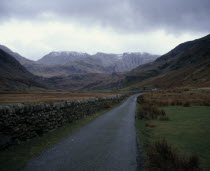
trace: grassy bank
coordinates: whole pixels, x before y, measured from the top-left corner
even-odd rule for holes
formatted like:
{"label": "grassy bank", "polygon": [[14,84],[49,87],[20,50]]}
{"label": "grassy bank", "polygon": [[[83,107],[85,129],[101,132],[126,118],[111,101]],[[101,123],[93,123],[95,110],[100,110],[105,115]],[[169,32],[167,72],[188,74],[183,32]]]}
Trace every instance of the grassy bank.
{"label": "grassy bank", "polygon": [[38,155],[46,149],[52,146],[62,139],[68,136],[74,132],[90,122],[99,116],[107,112],[121,104],[121,103],[114,105],[107,109],[94,114],[78,121],[74,123],[68,124],[62,127],[52,131],[51,132],[40,137],[35,138],[27,142],[25,142],[19,145],[13,146],[3,151],[0,151],[0,166],[2,171],[9,171],[16,170],[24,166],[25,163],[32,158]]}
{"label": "grassy bank", "polygon": [[152,144],[155,142],[165,140],[168,144],[172,145],[172,148],[179,152],[182,158],[188,157],[196,154],[199,158],[200,163],[200,167],[205,170],[210,170],[210,136],[209,138],[210,130],[210,106],[193,106],[189,107],[175,106],[170,106],[162,108],[170,119],[170,120],[166,121],[156,120],[136,120],[137,132],[141,143],[144,145],[145,153],[147,153],[148,148],[148,144]]}

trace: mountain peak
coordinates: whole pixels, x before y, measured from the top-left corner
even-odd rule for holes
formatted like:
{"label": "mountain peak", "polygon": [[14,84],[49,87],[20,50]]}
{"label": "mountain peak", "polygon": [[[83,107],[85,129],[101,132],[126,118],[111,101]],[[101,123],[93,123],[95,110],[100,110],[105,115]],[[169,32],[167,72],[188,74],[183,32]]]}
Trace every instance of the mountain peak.
{"label": "mountain peak", "polygon": [[137,55],[141,55],[141,52],[126,52],[122,54],[125,55],[129,55],[133,54]]}
{"label": "mountain peak", "polygon": [[49,55],[57,56],[61,57],[59,56],[65,55],[72,56],[70,55],[75,56],[88,55],[87,53],[72,51],[52,51],[54,52],[50,52]]}
{"label": "mountain peak", "polygon": [[89,54],[80,52],[72,51],[53,51],[46,55],[42,58],[37,61],[39,63],[47,65],[63,65],[74,61],[80,59],[84,58],[89,56]]}

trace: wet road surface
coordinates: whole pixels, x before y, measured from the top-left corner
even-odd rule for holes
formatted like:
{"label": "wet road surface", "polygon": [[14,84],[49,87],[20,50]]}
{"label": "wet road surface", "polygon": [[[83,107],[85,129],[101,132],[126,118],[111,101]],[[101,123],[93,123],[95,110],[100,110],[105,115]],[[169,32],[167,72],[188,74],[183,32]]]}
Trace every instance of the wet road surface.
{"label": "wet road surface", "polygon": [[136,170],[137,166],[136,158],[137,154],[136,142],[135,121],[136,97],[139,95],[134,95],[129,97],[126,101],[119,106],[101,116],[96,119],[61,141],[52,147],[43,152],[41,155],[29,161],[26,165],[22,170],[25,171],[119,171],[132,171]]}

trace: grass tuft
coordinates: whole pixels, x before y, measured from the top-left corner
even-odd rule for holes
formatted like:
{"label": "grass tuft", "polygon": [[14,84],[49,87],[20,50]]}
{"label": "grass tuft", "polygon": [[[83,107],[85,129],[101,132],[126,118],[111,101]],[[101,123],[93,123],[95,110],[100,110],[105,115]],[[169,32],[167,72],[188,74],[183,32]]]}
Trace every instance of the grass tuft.
{"label": "grass tuft", "polygon": [[167,140],[160,140],[162,141],[157,141],[151,145],[149,145],[147,156],[148,158],[148,167],[152,170],[190,170],[188,171],[200,170],[199,167],[199,159],[198,157],[193,155],[188,158],[185,158],[180,155],[177,149],[174,148],[165,141]]}
{"label": "grass tuft", "polygon": [[188,102],[186,102],[182,105],[185,107],[190,107],[192,105]]}
{"label": "grass tuft", "polygon": [[160,116],[159,115],[158,120],[163,121],[169,121],[170,119],[168,116],[164,115],[165,116]]}

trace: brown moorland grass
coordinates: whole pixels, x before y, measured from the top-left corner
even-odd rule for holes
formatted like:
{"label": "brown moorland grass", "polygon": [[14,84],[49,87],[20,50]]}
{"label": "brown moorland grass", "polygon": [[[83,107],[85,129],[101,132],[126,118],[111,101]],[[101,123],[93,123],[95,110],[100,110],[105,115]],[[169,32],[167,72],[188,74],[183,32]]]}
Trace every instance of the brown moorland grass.
{"label": "brown moorland grass", "polygon": [[11,103],[32,103],[47,102],[51,102],[67,100],[79,100],[91,98],[102,97],[113,97],[120,94],[114,93],[108,93],[90,92],[58,92],[54,91],[44,92],[38,91],[24,92],[20,91],[8,92],[3,91],[5,92],[0,92],[0,104]]}
{"label": "brown moorland grass", "polygon": [[141,120],[152,120],[156,119],[163,120],[169,120],[169,119],[166,115],[164,110],[161,109],[156,106],[155,106],[148,104],[141,104],[141,105],[140,109],[139,107],[137,112],[136,114],[137,118]]}
{"label": "brown moorland grass", "polygon": [[178,105],[179,106],[183,106],[188,107],[192,105],[197,105],[210,106],[210,91],[207,89],[199,89],[181,88],[175,88],[177,89],[172,89],[162,90],[150,92],[142,96],[140,100],[139,98],[140,103],[145,103],[160,106],[174,106]]}

